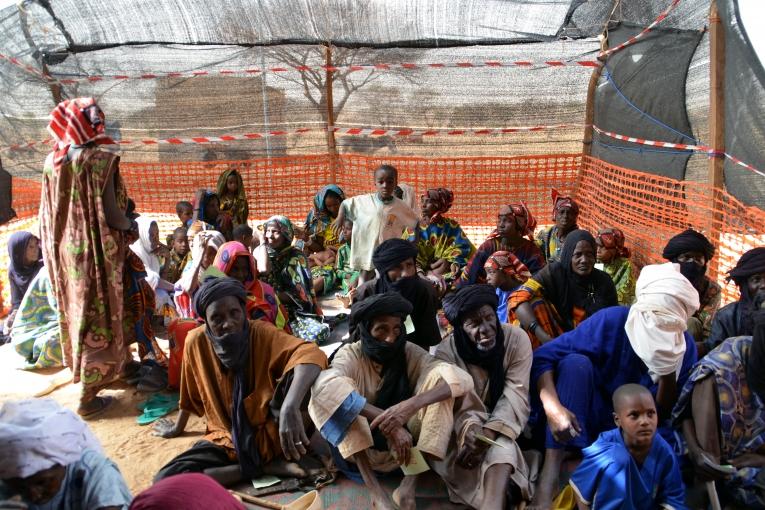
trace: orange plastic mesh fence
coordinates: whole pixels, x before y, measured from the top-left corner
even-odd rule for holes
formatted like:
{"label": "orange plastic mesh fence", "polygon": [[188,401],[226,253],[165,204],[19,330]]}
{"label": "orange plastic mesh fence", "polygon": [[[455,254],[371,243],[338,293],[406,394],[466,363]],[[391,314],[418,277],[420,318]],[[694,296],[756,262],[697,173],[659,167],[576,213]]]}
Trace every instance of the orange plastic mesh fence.
{"label": "orange plastic mesh fence", "polygon": [[617,226],[623,230],[637,266],[664,261],[661,254],[666,243],[673,235],[689,227],[702,231],[716,246],[716,253],[710,264],[709,275],[723,285],[723,303],[738,299],[738,291],[734,283],[725,283],[725,276],[744,252],[752,248],[765,245],[765,211],[755,207],[746,207],[726,192],[713,190],[708,184],[690,181],[680,181],[622,168],[585,156],[582,161],[581,183],[577,191],[577,197],[582,207],[580,226],[592,231],[609,226]]}
{"label": "orange plastic mesh fence", "polygon": [[[311,206],[314,193],[325,184],[334,181],[350,196],[371,191],[373,187],[372,171],[381,164],[391,164],[399,169],[399,181],[413,186],[419,196],[428,188],[440,186],[452,189],[455,194],[455,203],[449,215],[461,223],[472,240],[478,244],[493,227],[499,205],[524,199],[541,224],[551,223],[550,188],[555,187],[563,194],[574,193],[581,205],[580,225],[593,231],[606,226],[620,226],[624,230],[637,266],[661,261],[661,252],[666,241],[677,232],[690,226],[701,230],[714,239],[718,249],[710,273],[724,284],[724,275],[744,251],[765,243],[765,212],[756,208],[747,208],[725,192],[714,192],[708,185],[689,181],[679,181],[621,168],[595,159],[575,154],[497,158],[449,158],[375,157],[345,154],[332,159],[329,155],[299,156],[258,160],[169,163],[121,163],[120,171],[139,212],[157,216],[163,237],[175,225],[174,206],[177,201],[190,199],[198,188],[215,188],[218,175],[232,165],[241,170],[250,207],[250,219],[262,220],[273,214],[284,214],[300,224]],[[40,192],[39,182],[14,178],[14,205],[20,218],[30,218],[36,214]],[[0,230],[0,267],[7,267],[6,235],[15,230],[29,227],[30,221],[17,221]],[[735,300],[738,295],[734,285],[724,286],[724,302]],[[7,274],[0,275],[0,285],[7,289]]]}

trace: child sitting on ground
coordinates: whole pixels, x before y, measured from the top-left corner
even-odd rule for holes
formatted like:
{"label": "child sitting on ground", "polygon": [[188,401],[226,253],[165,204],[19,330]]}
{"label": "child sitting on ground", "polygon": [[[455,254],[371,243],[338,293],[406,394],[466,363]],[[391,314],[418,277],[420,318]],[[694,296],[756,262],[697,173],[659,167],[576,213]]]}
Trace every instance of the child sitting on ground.
{"label": "child sitting on ground", "polygon": [[584,458],[571,477],[570,484],[576,494],[579,509],[617,508],[628,509],[685,508],[685,493],[678,462],[670,446],[661,436],[656,435],[658,415],[652,394],[643,385],[627,384],[618,388],[613,395],[614,421],[618,428],[602,433],[594,443],[583,450]]}
{"label": "child sitting on ground", "polygon": [[254,230],[246,224],[238,224],[233,230],[232,237],[233,235],[233,241],[241,242],[251,253],[253,249],[258,246],[259,242],[258,238],[254,236]]}
{"label": "child sitting on ground", "polygon": [[382,165],[375,170],[374,175],[375,192],[357,196],[344,200],[333,224],[335,231],[339,233],[346,219],[354,222],[356,233],[351,241],[350,268],[360,272],[359,282],[370,280],[374,277],[374,267],[372,261],[372,254],[377,246],[384,241],[393,238],[400,238],[404,230],[409,227],[413,228],[418,221],[417,213],[393,194],[397,185],[398,174],[396,169],[389,165]]}
{"label": "child sitting on ground", "polygon": [[336,293],[336,298],[342,301],[346,308],[350,307],[351,302],[356,292],[359,278],[359,271],[353,270],[350,265],[350,258],[353,224],[350,220],[346,220],[343,225],[342,237],[345,242],[341,246],[338,250],[337,254],[335,270],[336,280],[340,286],[340,292]]}
{"label": "child sitting on ground", "polygon": [[161,275],[164,280],[174,283],[178,281],[184,269],[190,258],[190,254],[187,236],[187,229],[184,227],[179,227],[175,229],[170,237],[171,241],[168,243],[171,247],[170,253],[165,262],[161,271]]}

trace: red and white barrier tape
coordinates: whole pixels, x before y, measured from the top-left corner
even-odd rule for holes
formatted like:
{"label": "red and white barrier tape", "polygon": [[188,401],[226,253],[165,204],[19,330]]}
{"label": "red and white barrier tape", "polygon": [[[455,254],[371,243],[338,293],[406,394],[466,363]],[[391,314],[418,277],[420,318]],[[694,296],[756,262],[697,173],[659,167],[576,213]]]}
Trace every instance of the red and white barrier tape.
{"label": "red and white barrier tape", "polygon": [[[214,136],[184,137],[176,137],[164,139],[142,139],[138,140],[122,139],[116,143],[121,146],[128,145],[166,145],[201,144],[247,140],[254,140],[272,137],[303,134],[309,132],[325,132],[330,129],[339,136],[365,136],[378,137],[383,136],[400,137],[454,135],[471,136],[500,135],[521,132],[535,132],[572,127],[582,128],[584,124],[556,124],[554,125],[522,126],[501,128],[473,129],[419,129],[399,128],[391,129],[352,127],[313,128],[300,128],[292,130],[277,130],[265,132]],[[54,141],[50,139],[17,144],[2,148],[0,152],[33,148],[40,145],[49,145]]]}
{"label": "red and white barrier tape", "polygon": [[490,61],[439,63],[400,63],[333,66],[279,66],[259,68],[229,69],[206,71],[197,71],[157,73],[99,75],[67,78],[63,77],[56,77],[43,73],[13,57],[0,53],[0,60],[5,60],[22,69],[48,81],[65,85],[87,82],[162,79],[160,78],[183,78],[233,76],[250,76],[262,73],[275,73],[321,71],[380,71],[403,70],[488,68],[509,68],[513,67],[528,68],[553,67],[572,67],[591,68],[598,67],[602,64],[596,60],[579,60],[575,61],[559,60],[551,60],[538,62],[528,61]]}
{"label": "red and white barrier tape", "polygon": [[600,134],[615,139],[637,144],[650,146],[705,153],[710,157],[714,157],[723,156],[737,165],[747,169],[765,178],[765,172],[758,169],[725,152],[717,150],[705,145],[693,145],[649,140],[635,137],[631,137],[603,130],[593,124],[593,129]]}
{"label": "red and white barrier tape", "polygon": [[600,53],[599,57],[604,57],[609,55],[635,43],[651,31],[668,16],[671,11],[674,10],[681,0],[673,0],[669,7],[662,12],[655,20],[638,34],[630,38],[623,43]]}

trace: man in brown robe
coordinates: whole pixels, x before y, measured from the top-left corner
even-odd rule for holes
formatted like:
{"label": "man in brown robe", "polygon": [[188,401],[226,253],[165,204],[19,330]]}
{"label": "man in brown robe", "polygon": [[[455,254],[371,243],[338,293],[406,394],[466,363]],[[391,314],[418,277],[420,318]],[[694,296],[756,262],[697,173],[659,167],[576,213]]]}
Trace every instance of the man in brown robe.
{"label": "man in brown robe", "polygon": [[515,441],[525,427],[530,411],[528,392],[529,376],[532,360],[532,348],[527,334],[519,328],[506,324],[500,324],[497,317],[497,298],[494,288],[488,285],[468,285],[443,299],[445,315],[454,328],[453,335],[437,347],[436,358],[453,363],[471,375],[475,391],[467,394],[461,399],[460,409],[455,411],[455,429],[458,433],[456,445],[451,445],[448,456],[432,467],[446,481],[451,501],[478,509],[502,509],[530,498],[529,472],[520,449]]}
{"label": "man in brown robe", "polygon": [[264,321],[247,321],[245,311],[246,291],[240,282],[231,278],[214,278],[206,281],[193,297],[196,313],[205,319],[206,325],[191,331],[186,339],[181,375],[179,413],[177,420],[159,420],[155,426],[155,434],[168,438],[180,435],[185,428],[190,412],[207,418],[207,430],[203,440],[165,465],[156,476],[156,480],[183,472],[203,472],[223,483],[234,483],[243,477],[252,478],[264,473],[285,471],[282,456],[288,461],[300,459],[307,452],[308,440],[300,407],[308,391],[319,373],[327,364],[326,357],[317,346],[294,337]]}

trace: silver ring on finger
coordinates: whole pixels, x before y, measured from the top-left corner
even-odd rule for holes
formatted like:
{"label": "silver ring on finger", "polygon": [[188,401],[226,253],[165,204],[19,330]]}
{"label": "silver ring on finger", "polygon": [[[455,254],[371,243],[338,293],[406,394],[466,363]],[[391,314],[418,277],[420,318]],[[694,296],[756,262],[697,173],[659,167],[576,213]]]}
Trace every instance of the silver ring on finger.
{"label": "silver ring on finger", "polygon": [[293,444],[296,446],[302,446],[303,444],[303,442],[302,441],[298,441]]}

